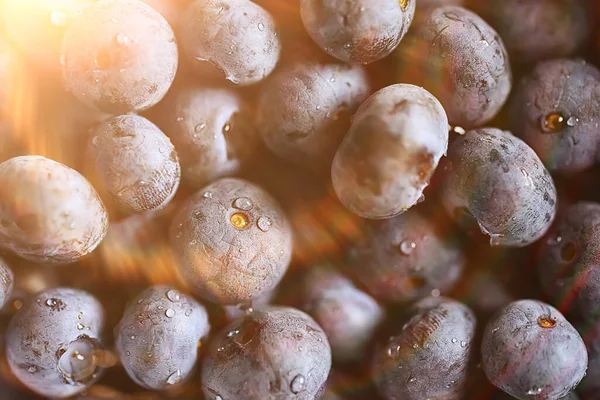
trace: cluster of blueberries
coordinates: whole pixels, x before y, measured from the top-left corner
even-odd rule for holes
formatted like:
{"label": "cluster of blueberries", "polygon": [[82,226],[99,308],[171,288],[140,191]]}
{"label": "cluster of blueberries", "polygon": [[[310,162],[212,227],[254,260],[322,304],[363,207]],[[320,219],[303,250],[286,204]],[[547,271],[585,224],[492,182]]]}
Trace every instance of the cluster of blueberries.
{"label": "cluster of blueberries", "polygon": [[[600,40],[594,41],[600,2],[587,0],[0,0],[0,399],[225,400],[600,400],[600,193],[596,190],[600,155]],[[74,135],[46,131],[42,126],[55,117]],[[47,111],[27,112],[43,103]]]}

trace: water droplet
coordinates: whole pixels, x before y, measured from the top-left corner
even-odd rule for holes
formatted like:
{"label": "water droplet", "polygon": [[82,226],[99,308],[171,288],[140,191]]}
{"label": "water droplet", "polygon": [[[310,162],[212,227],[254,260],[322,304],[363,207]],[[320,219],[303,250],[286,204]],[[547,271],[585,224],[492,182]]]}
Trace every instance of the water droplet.
{"label": "water droplet", "polygon": [[561,243],[562,241],[562,237],[558,235],[556,236],[552,236],[548,239],[547,243],[550,245],[557,245]]}
{"label": "water droplet", "polygon": [[530,396],[538,395],[542,392],[542,388],[538,387],[534,387],[530,389],[525,393]]}
{"label": "water droplet", "polygon": [[433,289],[431,292],[431,296],[434,297],[438,297],[442,294],[441,293],[439,289]]}
{"label": "water droplet", "polygon": [[579,121],[580,120],[576,117],[572,116],[570,117],[569,117],[567,121],[567,125],[570,127],[574,127]]}
{"label": "water droplet", "polygon": [[334,77],[332,77],[328,80],[333,83],[334,82],[336,81],[336,78]]}
{"label": "water droplet", "polygon": [[451,127],[451,131],[461,136],[466,134],[466,131],[463,127],[459,126],[453,126],[455,127]]}
{"label": "water droplet", "polygon": [[416,243],[412,241],[405,240],[400,243],[400,248],[401,252],[405,255],[411,255],[415,248],[416,250],[417,245]]}
{"label": "water droplet", "polygon": [[258,227],[261,231],[266,232],[271,228],[272,224],[272,222],[270,218],[265,216],[258,218],[257,225]]}
{"label": "water droplet", "polygon": [[127,45],[129,42],[129,38],[123,33],[119,33],[116,38],[117,42],[118,43],[122,45]]}
{"label": "water droplet", "polygon": [[173,318],[175,315],[175,311],[172,309],[168,309],[165,311],[165,315],[169,318]]}
{"label": "water droplet", "polygon": [[247,227],[249,223],[249,219],[247,215],[242,213],[235,213],[230,216],[230,221],[233,226],[238,229],[243,229]]}
{"label": "water droplet", "polygon": [[127,356],[131,356],[131,352],[129,351],[127,351],[126,354]]}
{"label": "water droplet", "polygon": [[188,317],[192,314],[192,310],[188,310],[185,312],[185,316],[189,316]]}
{"label": "water droplet", "polygon": [[212,192],[206,191],[205,193],[204,191],[203,197],[208,199],[212,199],[213,197],[213,196]]}
{"label": "water droplet", "polygon": [[534,182],[528,172],[522,167],[519,168],[526,182],[526,186],[533,188],[535,188]]}
{"label": "water droplet", "polygon": [[557,323],[556,319],[551,316],[547,315],[546,316],[542,316],[538,317],[537,322],[538,326],[542,328],[554,328]]}
{"label": "water droplet", "polygon": [[292,393],[297,394],[304,390],[305,389],[306,381],[305,377],[303,375],[299,374],[294,377],[290,385],[290,389]]}
{"label": "water droplet", "polygon": [[85,328],[83,324],[79,323],[78,323],[76,327],[77,327],[78,330],[83,330]]}
{"label": "water droplet", "polygon": [[465,346],[466,348],[467,342],[465,341],[461,341],[460,344],[460,346],[464,348]]}
{"label": "water droplet", "polygon": [[198,133],[202,131],[207,125],[207,124],[203,122],[204,123],[197,124],[194,129],[195,132]]}
{"label": "water droplet", "polygon": [[221,352],[225,350],[225,347],[222,346],[217,348],[217,352]]}
{"label": "water droplet", "polygon": [[416,344],[413,344],[412,348],[413,346],[413,349],[417,349],[419,347],[418,344],[414,343]]}
{"label": "water droplet", "polygon": [[259,22],[258,27],[259,31],[263,31],[264,29],[264,24],[260,23]]}
{"label": "water droplet", "polygon": [[320,104],[319,106],[318,104],[316,107],[316,110],[320,110],[321,108]]}
{"label": "water droplet", "polygon": [[238,209],[242,210],[247,211],[251,210],[253,208],[253,204],[251,200],[250,199],[245,197],[241,197],[234,200],[233,206]]}
{"label": "water droplet", "polygon": [[184,117],[180,117],[182,116],[178,117],[175,119],[179,122],[180,122],[184,121]]}
{"label": "water droplet", "polygon": [[115,18],[111,18],[111,21],[114,23],[118,23],[119,21],[119,20]]}
{"label": "water droplet", "polygon": [[56,305],[56,300],[51,298],[49,299],[47,299],[45,304],[50,307],[52,307]]}
{"label": "water droplet", "polygon": [[181,371],[179,370],[176,371],[168,377],[167,382],[167,384],[172,385],[174,385],[180,382],[182,379]]}
{"label": "water droplet", "polygon": [[498,331],[499,329],[499,327],[494,327],[492,331],[492,333],[494,333]]}
{"label": "water droplet", "polygon": [[94,378],[99,367],[97,363],[96,351],[99,350],[97,342],[89,338],[81,338],[69,343],[67,348],[62,350],[57,363],[58,370],[62,375],[64,380],[71,385],[83,384],[89,382]]}
{"label": "water droplet", "polygon": [[231,125],[229,122],[225,124],[223,128],[223,132],[225,133],[230,131],[231,129]]}
{"label": "water droplet", "polygon": [[166,295],[168,299],[172,302],[176,303],[180,301],[181,297],[179,292],[176,290],[172,289],[168,291]]}
{"label": "water droplet", "polygon": [[421,203],[425,201],[425,197],[424,194],[421,194],[417,200],[416,202],[417,204]]}
{"label": "water droplet", "polygon": [[410,384],[411,383],[416,381],[416,378],[413,377],[412,376],[409,380]]}
{"label": "water droplet", "polygon": [[456,338],[452,338],[451,341],[453,343],[457,343],[457,339]]}
{"label": "water droplet", "polygon": [[59,27],[63,27],[67,25],[67,16],[64,12],[60,11],[53,11],[50,15],[50,20],[52,24]]}
{"label": "water droplet", "polygon": [[561,131],[564,127],[565,122],[564,117],[560,114],[556,112],[549,114],[542,118],[541,126],[543,131],[547,133],[556,133]]}
{"label": "water droplet", "polygon": [[238,329],[234,329],[236,330],[229,331],[226,336],[229,338],[230,338],[238,334],[239,334],[240,331]]}
{"label": "water droplet", "polygon": [[131,340],[135,340],[136,338],[136,336],[135,335],[131,335],[130,338]]}
{"label": "water droplet", "polygon": [[38,370],[36,366],[31,366],[28,368],[28,372],[31,373],[36,373]]}

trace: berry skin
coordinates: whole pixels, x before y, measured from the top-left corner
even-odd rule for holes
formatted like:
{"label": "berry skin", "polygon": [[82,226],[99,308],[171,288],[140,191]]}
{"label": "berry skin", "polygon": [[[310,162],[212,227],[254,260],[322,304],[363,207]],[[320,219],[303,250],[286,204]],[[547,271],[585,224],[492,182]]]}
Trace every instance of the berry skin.
{"label": "berry skin", "polygon": [[54,398],[66,398],[82,392],[100,377],[104,360],[102,346],[99,341],[104,321],[103,310],[98,301],[89,293],[79,290],[67,288],[56,288],[47,290],[27,299],[13,318],[9,326],[6,339],[6,356],[12,372],[28,388],[41,395]]}
{"label": "berry skin", "polygon": [[402,1],[392,0],[358,0],[351,2],[343,0],[301,0],[301,15],[304,26],[311,37],[325,52],[345,62],[368,64],[386,57],[397,47],[410,26],[415,10],[415,0]]}
{"label": "berry skin", "polygon": [[264,293],[274,289],[285,273],[291,258],[292,248],[292,233],[288,219],[274,199],[262,189],[242,179],[223,178],[207,186],[191,197],[175,217],[171,224],[170,239],[171,247],[180,272],[193,291],[205,299],[225,305],[231,305],[249,302]]}
{"label": "berry skin", "polygon": [[461,399],[466,393],[474,351],[474,341],[476,322],[473,312],[466,306],[456,301],[441,297],[428,297],[418,302],[409,309],[406,324],[387,340],[386,344],[378,347],[375,352],[372,365],[375,381],[380,394],[384,400],[419,400],[429,398],[453,400]]}
{"label": "berry skin", "polygon": [[73,20],[65,35],[63,43],[61,61],[65,85],[78,99],[88,106],[108,113],[119,114],[147,109],[160,101],[170,87],[174,79],[178,63],[178,54],[173,31],[162,16],[140,0],[100,0],[84,10],[82,14]]}
{"label": "berry skin", "polygon": [[0,246],[11,250],[22,257],[35,262],[62,263],[71,263],[94,250],[106,234],[108,222],[106,210],[94,188],[76,171],[56,162],[40,156],[23,156],[10,159],[0,164]]}
{"label": "berry skin", "polygon": [[522,247],[529,245],[543,236],[550,227],[555,216],[557,197],[556,189],[552,178],[534,151],[521,140],[508,132],[493,128],[483,128],[468,132],[454,141],[448,152],[448,162],[444,169],[443,177],[442,202],[448,213],[455,218],[462,218],[465,213],[475,219],[482,232],[490,236],[491,245]]}
{"label": "berry skin", "polygon": [[121,214],[127,215],[158,210],[165,207],[175,195],[180,181],[180,168],[178,158],[173,145],[160,129],[145,118],[135,115],[123,115],[106,120],[93,128],[89,149],[93,166],[94,183],[118,209]]}
{"label": "berry skin", "polygon": [[239,173],[257,153],[259,141],[252,112],[249,106],[235,90],[226,88],[193,85],[172,90],[165,100],[158,108],[157,123],[170,137],[178,152],[182,168],[182,176],[186,183],[195,188],[200,188],[219,178]]}
{"label": "berry skin", "polygon": [[266,84],[261,94],[258,119],[259,130],[266,145],[273,153],[285,160],[317,170],[329,169],[334,155],[350,126],[351,117],[371,92],[366,70],[361,66],[351,66],[338,63],[300,63],[280,71]]}
{"label": "berry skin", "polygon": [[410,83],[423,87],[438,99],[446,110],[450,124],[469,129],[485,125],[497,115],[506,101],[511,90],[512,82],[512,73],[506,50],[500,37],[484,20],[474,13],[462,7],[448,5],[440,7],[427,9],[420,18],[424,21],[416,26],[394,53],[396,64],[396,81]]}
{"label": "berry skin", "polygon": [[529,75],[524,78],[517,87],[509,105],[511,129],[534,149],[549,170],[564,173],[577,173],[592,166],[600,156],[598,149],[600,142],[600,70],[583,60],[556,59],[537,64]]}
{"label": "berry skin", "polygon": [[207,400],[229,399],[252,400],[276,399],[281,400],[311,400],[320,398],[324,391],[331,364],[331,350],[325,334],[315,321],[303,312],[292,308],[275,307],[257,310],[249,315],[236,320],[226,327],[212,339],[202,365],[201,382]]}
{"label": "berry skin", "polygon": [[362,217],[376,219],[389,218],[399,214],[418,203],[440,159],[447,149],[448,139],[448,122],[444,110],[439,102],[429,93],[423,89],[412,85],[396,84],[380,90],[367,99],[358,110],[353,119],[352,126],[338,149],[333,162],[331,175],[335,192],[342,203],[350,210]]}
{"label": "berry skin", "polygon": [[600,247],[600,204],[588,202],[578,202],[561,211],[558,216],[556,222],[547,236],[547,240],[541,242],[537,264],[538,276],[546,294],[555,306],[561,310],[584,320],[594,319],[597,315],[600,298],[600,288],[598,284],[600,277],[600,257],[598,251]]}
{"label": "berry skin", "polygon": [[301,288],[302,292],[302,308],[315,319],[325,332],[331,346],[334,362],[358,362],[363,360],[375,331],[385,315],[384,311],[371,296],[356,288],[352,282],[330,267],[318,266],[310,269],[304,277]]}
{"label": "berry skin", "polygon": [[496,386],[517,399],[557,400],[563,397],[576,387],[583,377],[587,368],[588,358],[584,342],[576,330],[559,311],[547,304],[534,300],[520,300],[510,304],[498,312],[487,324],[483,338],[481,351],[484,371],[489,380]]}
{"label": "berry skin", "polygon": [[273,70],[279,60],[281,46],[275,28],[275,24],[270,14],[261,7],[250,0],[207,0],[194,2],[186,9],[181,21],[181,34],[183,51],[191,63],[192,68],[201,76],[218,76],[238,85],[244,86],[256,83],[267,77]]}
{"label": "berry skin", "polygon": [[427,296],[435,289],[446,293],[459,281],[466,262],[460,248],[449,239],[444,238],[432,222],[416,211],[412,210],[399,216],[381,221],[375,221],[365,226],[362,236],[349,251],[344,270],[373,296],[386,303],[408,303]]}
{"label": "berry skin", "polygon": [[471,3],[476,11],[497,30],[507,47],[512,60],[517,63],[532,63],[546,59],[569,56],[576,52],[590,36],[592,25],[593,12],[589,9],[587,0],[554,0],[548,1],[492,0],[483,2],[475,1]]}
{"label": "berry skin", "polygon": [[14,276],[12,271],[4,260],[0,257],[0,309],[2,309],[7,303],[11,298],[13,292],[14,284]]}
{"label": "berry skin", "polygon": [[117,352],[125,369],[129,375],[138,385],[151,390],[163,390],[186,380],[192,372],[198,357],[199,342],[208,335],[210,328],[207,311],[192,298],[169,286],[152,286],[131,301],[115,331]]}

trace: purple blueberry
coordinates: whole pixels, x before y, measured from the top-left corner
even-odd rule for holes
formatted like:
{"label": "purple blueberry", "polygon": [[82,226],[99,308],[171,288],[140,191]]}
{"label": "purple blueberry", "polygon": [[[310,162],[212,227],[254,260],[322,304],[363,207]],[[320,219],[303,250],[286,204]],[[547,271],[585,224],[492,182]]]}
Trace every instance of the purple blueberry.
{"label": "purple blueberry", "polygon": [[399,303],[407,303],[428,296],[434,289],[446,293],[455,285],[461,276],[465,263],[465,259],[460,249],[451,239],[443,237],[434,224],[414,210],[397,217],[382,221],[374,221],[363,228],[363,234],[350,249],[344,269],[370,294],[384,302]]}
{"label": "purple blueberry", "polygon": [[320,398],[324,391],[331,364],[331,350],[325,334],[313,319],[301,311],[291,308],[276,307],[258,310],[233,322],[213,337],[202,364],[201,382],[207,400],[231,399],[242,400],[261,400],[271,398],[281,400],[311,400]]}
{"label": "purple blueberry", "polygon": [[429,9],[426,16],[421,17],[424,21],[407,37],[395,53],[397,81],[410,83],[422,86],[440,100],[446,110],[450,124],[470,128],[478,127],[487,123],[497,115],[506,101],[510,92],[512,83],[512,74],[506,50],[500,37],[484,20],[474,13],[464,8],[456,6],[443,6],[433,9]]}
{"label": "purple blueberry", "polygon": [[108,221],[106,210],[97,193],[87,180],[77,172],[64,165],[40,156],[23,156],[10,159],[0,164],[0,246],[11,250],[20,256],[36,262],[71,263],[94,250],[106,234]]}
{"label": "purple blueberry", "polygon": [[82,392],[99,378],[107,359],[106,354],[99,340],[103,328],[104,312],[98,301],[89,293],[79,290],[67,288],[58,288],[45,291],[27,299],[13,318],[9,326],[6,339],[6,357],[13,373],[27,387],[38,394],[54,398],[66,398]]}
{"label": "purple blueberry", "polygon": [[205,0],[191,3],[182,16],[180,27],[183,51],[191,62],[192,68],[202,76],[219,76],[239,85],[248,85],[256,83],[267,77],[274,69],[279,59],[281,46],[277,36],[275,24],[270,14],[261,7],[250,0]]}
{"label": "purple blueberry", "polygon": [[487,324],[482,341],[482,358],[484,371],[489,380],[496,386],[516,398],[522,400],[556,400],[565,396],[576,387],[584,376],[588,365],[588,357],[584,341],[575,329],[558,310],[547,304],[534,300],[520,300],[510,304],[497,313]]}
{"label": "purple blueberry", "polygon": [[388,218],[398,215],[422,200],[423,190],[427,187],[440,159],[447,149],[448,141],[448,123],[445,112],[438,100],[425,90],[412,85],[396,84],[380,90],[368,98],[360,107],[354,117],[349,131],[338,149],[333,162],[331,175],[335,192],[342,203],[350,210],[362,217],[375,219]]}
{"label": "purple blueberry", "polygon": [[304,26],[311,37],[325,52],[343,61],[347,62],[368,64],[388,56],[398,45],[410,26],[415,10],[415,0],[357,0],[350,2],[343,0],[301,0],[301,15]]}
{"label": "purple blueberry", "polygon": [[476,327],[476,320],[472,311],[461,303],[444,297],[429,297],[418,302],[409,309],[407,320],[401,329],[397,329],[387,341],[376,349],[372,365],[374,377],[380,395],[386,400],[421,400],[426,398],[451,400],[460,399],[466,394],[474,352],[474,339]]}
{"label": "purple blueberry", "polygon": [[285,69],[275,75],[266,85],[261,94],[258,118],[259,130],[266,145],[271,151],[282,159],[315,169],[330,168],[333,157],[349,127],[352,116],[371,92],[366,71],[363,67],[346,65],[338,63],[301,63]]}
{"label": "purple blueberry", "polygon": [[148,5],[139,0],[100,0],[85,8],[82,14],[73,20],[66,32],[63,43],[61,61],[66,87],[81,101],[90,107],[109,113],[123,113],[147,109],[160,101],[170,87],[174,79],[178,63],[178,54],[173,31],[164,18]]}
{"label": "purple blueberry", "polygon": [[448,164],[444,167],[442,197],[442,201],[448,213],[457,219],[469,215],[478,223],[482,232],[490,236],[492,245],[523,247],[529,245],[543,236],[550,227],[556,212],[557,193],[553,180],[535,152],[520,139],[508,132],[493,128],[483,128],[468,132],[454,141],[448,152]]}
{"label": "purple blueberry", "polygon": [[330,267],[324,266],[314,266],[307,272],[301,284],[301,302],[303,310],[312,316],[325,332],[331,346],[334,362],[350,362],[363,360],[375,331],[384,317],[384,311],[371,296],[356,288],[352,282]]}
{"label": "purple blueberry", "polygon": [[199,342],[207,336],[210,329],[207,310],[192,298],[171,287],[165,286],[153,286],[144,291],[131,301],[115,331],[117,352],[125,369],[129,375],[138,385],[151,390],[163,390],[186,380],[193,371],[198,357]]}
{"label": "purple blueberry", "polygon": [[171,225],[170,240],[172,251],[180,272],[193,291],[205,299],[227,305],[246,303],[275,288],[285,273],[290,262],[292,250],[292,235],[290,223],[280,207],[272,197],[261,188],[241,179],[223,178],[207,186],[191,197],[174,218]]}
{"label": "purple blueberry", "polygon": [[510,103],[510,121],[512,130],[535,150],[549,170],[567,173],[575,173],[591,167],[600,156],[598,149],[600,142],[600,70],[582,60],[556,59],[538,64],[529,75],[520,82]]}

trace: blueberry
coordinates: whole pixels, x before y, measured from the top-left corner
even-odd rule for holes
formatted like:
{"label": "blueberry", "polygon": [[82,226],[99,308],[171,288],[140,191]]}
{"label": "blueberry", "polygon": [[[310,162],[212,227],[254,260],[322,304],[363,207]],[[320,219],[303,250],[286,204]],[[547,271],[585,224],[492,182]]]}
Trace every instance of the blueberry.
{"label": "blueberry", "polygon": [[492,0],[484,2],[472,2],[476,10],[495,27],[504,41],[513,60],[518,63],[527,63],[549,58],[569,56],[576,52],[584,43],[590,35],[592,26],[592,16],[586,0],[561,0],[539,1],[503,0]]}
{"label": "blueberry", "polygon": [[94,0],[71,0],[51,1],[29,0],[7,0],[0,4],[0,24],[6,31],[6,38],[17,47],[19,51],[29,57],[39,67],[44,67],[44,75],[60,70],[60,59],[61,45],[65,32],[75,17],[91,4]]}
{"label": "blueberry", "polygon": [[412,306],[408,312],[408,318],[402,329],[398,329],[385,343],[375,350],[372,367],[379,394],[386,400],[419,400],[429,398],[452,400],[462,398],[467,388],[473,354],[473,348],[476,325],[475,316],[468,307],[456,301],[441,297],[428,297]]}
{"label": "blueberry", "polygon": [[183,51],[190,60],[194,69],[201,75],[218,75],[238,85],[249,85],[261,81],[273,71],[279,59],[280,45],[275,28],[275,24],[270,14],[258,5],[249,0],[208,0],[193,2],[184,12],[181,23],[181,34]]}
{"label": "blueberry", "polygon": [[583,400],[595,400],[600,390],[600,320],[596,317],[582,323],[577,324],[577,328],[583,339],[587,348],[588,356],[588,368],[585,377],[577,387],[577,390]]}
{"label": "blueberry", "polygon": [[194,85],[173,90],[161,104],[157,119],[158,125],[169,135],[177,150],[181,160],[183,178],[190,186],[199,188],[221,177],[235,174],[241,171],[256,154],[259,140],[250,108],[234,90],[226,88],[192,86]]}
{"label": "blueberry", "polygon": [[330,168],[333,157],[339,145],[350,126],[350,118],[370,93],[370,86],[365,69],[360,66],[352,66],[335,63],[300,63],[279,72],[266,85],[262,92],[259,109],[258,124],[265,143],[273,153],[282,158],[300,165],[317,168]]}
{"label": "blueberry", "polygon": [[14,277],[12,271],[4,260],[0,257],[0,310],[10,300],[12,295],[14,284]]}
{"label": "blueberry", "polygon": [[371,63],[387,56],[397,47],[410,26],[415,10],[415,0],[359,0],[351,2],[343,0],[301,0],[301,15],[305,28],[314,41],[327,53],[343,61],[364,64]]}
{"label": "blueberry", "polygon": [[210,328],[207,312],[204,307],[188,296],[171,287],[165,286],[153,286],[143,292],[130,302],[115,332],[117,352],[125,369],[131,378],[142,387],[153,390],[162,390],[186,380],[193,371],[198,355],[199,342],[208,335]]}
{"label": "blueberry", "polygon": [[181,273],[193,290],[205,299],[223,304],[234,304],[250,302],[260,295],[273,289],[280,281],[286,271],[291,258],[292,246],[292,233],[288,219],[274,199],[261,188],[241,179],[223,178],[207,186],[191,197],[171,222],[170,241],[174,257]]}
{"label": "blueberry", "polygon": [[534,151],[521,140],[508,132],[493,128],[483,128],[470,131],[455,140],[449,150],[448,159],[443,178],[442,202],[450,215],[459,218],[465,213],[476,220],[482,232],[490,236],[492,245],[497,245],[521,247],[531,244],[543,236],[550,227],[556,212],[557,193],[552,178]]}
{"label": "blueberry", "polygon": [[212,339],[203,362],[201,376],[202,386],[207,400],[229,399],[250,400],[276,399],[281,400],[311,400],[321,398],[331,366],[331,351],[325,334],[313,319],[301,311],[291,308],[276,307],[258,310],[247,316],[234,321],[220,332]]}
{"label": "blueberry", "polygon": [[149,6],[138,0],[100,0],[85,9],[83,13],[72,21],[65,35],[63,43],[61,61],[66,87],[81,101],[90,107],[109,113],[122,113],[143,110],[159,102],[167,92],[174,79],[178,63],[177,47],[173,31],[164,18]]}
{"label": "blueberry", "polygon": [[166,206],[176,193],[180,180],[180,168],[177,155],[173,145],[158,127],[146,119],[136,115],[123,115],[106,120],[93,128],[91,132],[92,136],[89,149],[93,165],[92,180],[96,187],[106,194],[111,203],[115,204],[120,212],[125,215],[157,210]]}
{"label": "blueberry", "polygon": [[518,399],[556,400],[567,395],[570,390],[574,389],[583,377],[587,368],[588,357],[584,342],[575,329],[558,310],[547,304],[534,300],[520,300],[510,304],[497,313],[487,324],[482,341],[482,358],[484,371],[489,380],[496,386]]}
{"label": "blueberry", "polygon": [[546,293],[557,307],[563,311],[587,320],[597,315],[600,298],[600,288],[597,284],[600,280],[600,256],[598,252],[600,245],[600,204],[588,202],[580,202],[570,206],[559,213],[557,220],[548,235],[546,241],[542,241],[539,252],[539,258],[537,264],[538,276]]}
{"label": "blueberry", "polygon": [[496,32],[481,18],[472,12],[457,6],[442,6],[428,11],[426,16],[419,17],[425,21],[409,34],[395,53],[397,80],[422,86],[440,100],[446,110],[450,124],[470,128],[481,126],[488,122],[497,115],[506,101],[510,92],[512,83],[512,73],[504,44]]}
{"label": "blueberry", "polygon": [[6,357],[13,373],[27,387],[40,395],[56,398],[66,398],[81,392],[97,380],[107,360],[106,354],[99,340],[104,320],[102,307],[92,295],[84,291],[67,288],[57,288],[45,291],[28,299],[14,317],[9,325],[6,341]]}
{"label": "blueberry", "polygon": [[600,70],[582,60],[556,59],[537,64],[533,70],[517,87],[510,104],[511,129],[531,146],[550,170],[568,173],[579,172],[593,165],[599,156],[597,148],[600,143]]}
{"label": "blueberry", "polygon": [[13,251],[20,256],[30,260],[39,262],[70,263],[93,251],[103,238],[107,230],[107,215],[106,210],[95,190],[80,174],[64,165],[40,156],[24,156],[10,159],[0,164],[0,246]]}
{"label": "blueberry", "polygon": [[371,96],[362,104],[355,115],[350,129],[336,153],[332,167],[332,176],[333,186],[338,197],[345,206],[358,215],[368,218],[388,218],[401,213],[418,203],[441,157],[447,151],[448,135],[448,122],[444,110],[436,98],[423,89],[412,85],[398,84],[382,89]]}
{"label": "blueberry", "polygon": [[375,221],[365,226],[361,237],[350,249],[344,269],[373,296],[385,302],[400,303],[407,303],[429,295],[434,290],[445,292],[451,289],[457,282],[461,275],[466,261],[457,245],[443,236],[432,222],[415,211],[411,211],[397,217],[382,221]]}
{"label": "blueberry", "polygon": [[361,361],[366,353],[371,340],[377,327],[384,317],[384,311],[372,297],[355,287],[351,281],[330,267],[324,266],[318,266],[310,269],[306,274],[301,285],[301,303],[304,310],[312,316],[325,332],[331,346],[334,362],[346,362]]}

